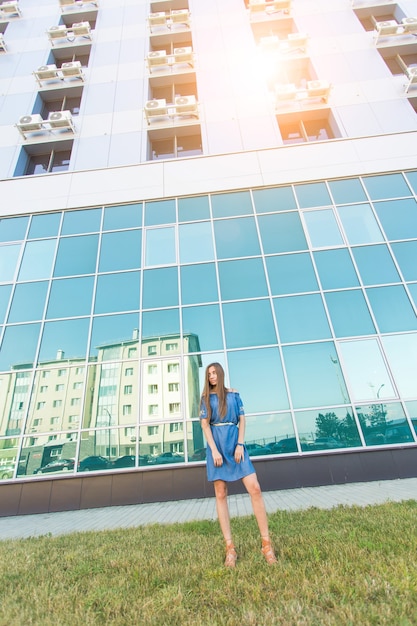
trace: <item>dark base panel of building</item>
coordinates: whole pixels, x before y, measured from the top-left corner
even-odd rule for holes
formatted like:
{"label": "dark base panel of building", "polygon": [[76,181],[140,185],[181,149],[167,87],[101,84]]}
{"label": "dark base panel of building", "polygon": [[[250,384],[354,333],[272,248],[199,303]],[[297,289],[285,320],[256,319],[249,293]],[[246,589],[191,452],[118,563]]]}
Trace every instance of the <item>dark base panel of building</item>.
{"label": "dark base panel of building", "polygon": [[[214,497],[213,485],[207,482],[205,465],[198,466],[178,467],[97,474],[84,474],[71,477],[47,478],[29,481],[16,481],[0,485],[0,517],[53,512],[166,501]],[[298,457],[253,459],[259,480],[264,491],[371,481],[417,477],[417,446],[403,448],[383,449]],[[229,485],[229,494],[244,493],[244,485],[239,481]]]}

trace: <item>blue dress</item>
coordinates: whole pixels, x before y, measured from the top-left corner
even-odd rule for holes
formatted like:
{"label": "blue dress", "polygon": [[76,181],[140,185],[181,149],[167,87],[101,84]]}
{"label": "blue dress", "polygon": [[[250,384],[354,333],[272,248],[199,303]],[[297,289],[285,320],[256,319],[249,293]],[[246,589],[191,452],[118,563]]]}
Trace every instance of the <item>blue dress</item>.
{"label": "blue dress", "polygon": [[[212,434],[218,450],[223,458],[223,465],[217,468],[214,464],[211,448],[207,445],[206,465],[208,481],[222,480],[228,482],[236,481],[255,472],[255,470],[245,446],[244,451],[244,459],[239,463],[235,463],[234,454],[238,439],[238,426],[241,415],[244,415],[244,409],[242,401],[238,392],[230,391],[226,394],[227,411],[225,417],[221,419],[218,412],[218,396],[214,393],[210,394],[211,419],[210,423]],[[207,410],[204,400],[202,400],[200,414],[200,418],[203,419],[207,417]]]}

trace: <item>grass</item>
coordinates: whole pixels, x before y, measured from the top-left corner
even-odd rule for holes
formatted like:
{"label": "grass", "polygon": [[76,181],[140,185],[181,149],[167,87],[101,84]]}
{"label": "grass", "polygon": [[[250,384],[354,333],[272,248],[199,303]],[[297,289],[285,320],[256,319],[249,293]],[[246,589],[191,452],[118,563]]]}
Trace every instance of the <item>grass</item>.
{"label": "grass", "polygon": [[278,566],[268,566],[263,559],[254,517],[232,519],[232,524],[239,557],[236,570],[223,568],[224,549],[217,522],[198,522],[165,526],[155,525],[126,530],[80,533],[56,537],[46,537],[0,542],[0,626],[108,626],[284,626],[371,625],[407,626],[417,624],[417,501],[409,501],[366,507],[339,507],[329,510],[313,509],[297,512],[278,512],[269,516],[271,532],[279,560]]}

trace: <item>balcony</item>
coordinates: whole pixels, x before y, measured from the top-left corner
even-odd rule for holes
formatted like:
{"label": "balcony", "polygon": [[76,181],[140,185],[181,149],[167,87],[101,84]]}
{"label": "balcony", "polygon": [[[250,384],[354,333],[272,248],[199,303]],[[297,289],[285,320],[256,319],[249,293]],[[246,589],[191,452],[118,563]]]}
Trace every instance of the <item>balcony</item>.
{"label": "balcony", "polygon": [[199,118],[198,105],[195,96],[189,95],[187,96],[178,96],[173,103],[167,104],[166,99],[154,99],[147,102],[144,108],[145,117],[148,125],[171,125],[181,123],[191,118],[193,122]]}
{"label": "balcony", "polygon": [[170,73],[174,71],[188,70],[194,68],[194,54],[191,46],[185,46],[178,48],[174,48],[172,54],[164,50],[150,51],[147,57],[147,63],[150,74]]}
{"label": "balcony", "polygon": [[7,1],[0,4],[0,20],[6,20],[11,17],[21,17],[22,13],[20,9],[18,1]]}
{"label": "balcony", "polygon": [[58,45],[73,45],[78,39],[88,39],[91,43],[92,37],[90,22],[86,21],[84,22],[75,23],[70,27],[68,27],[63,24],[51,27],[47,30],[47,34],[52,46]]}
{"label": "balcony", "polygon": [[16,125],[16,127],[24,140],[33,139],[50,139],[52,135],[57,135],[64,131],[74,133],[75,129],[73,122],[72,116],[70,111],[56,111],[50,113],[47,120],[44,120],[41,115],[37,114],[27,115],[21,117]]}
{"label": "balcony", "polygon": [[372,18],[375,26],[374,33],[374,42],[376,46],[379,43],[381,39],[389,39],[401,37],[405,37],[409,40],[409,36],[413,37],[417,37],[417,18],[413,17],[407,17],[402,19],[400,24],[395,20],[383,21],[379,22]]}
{"label": "balcony", "polygon": [[60,85],[68,85],[72,80],[78,85],[80,81],[84,81],[85,75],[84,77],[83,69],[79,61],[74,61],[72,62],[63,63],[59,69],[55,64],[53,64],[42,66],[35,71],[33,73],[40,87],[56,87],[57,83]]}
{"label": "balcony", "polygon": [[149,28],[152,34],[156,31],[163,31],[161,32],[171,31],[177,29],[190,28],[190,13],[188,9],[178,9],[180,10],[163,11],[149,14],[148,19]]}
{"label": "balcony", "polygon": [[331,85],[328,81],[320,80],[307,81],[306,87],[298,87],[294,84],[277,85],[275,91],[275,103],[276,109],[281,109],[283,106],[294,105],[298,107],[322,106],[323,104],[327,104],[331,89]]}

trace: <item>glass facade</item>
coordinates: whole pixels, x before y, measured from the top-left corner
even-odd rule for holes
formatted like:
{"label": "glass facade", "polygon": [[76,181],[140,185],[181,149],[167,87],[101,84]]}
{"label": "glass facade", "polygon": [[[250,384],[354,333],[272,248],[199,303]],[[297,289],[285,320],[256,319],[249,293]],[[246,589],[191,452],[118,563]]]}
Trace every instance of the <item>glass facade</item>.
{"label": "glass facade", "polygon": [[247,416],[246,440],[250,455],[313,454],[328,450],[416,443],[417,391],[417,172],[394,172],[388,175],[370,176],[121,205],[0,218],[0,477],[4,479],[131,467],[148,467],[205,460],[205,446],[198,417],[205,367],[214,360],[223,363],[230,383],[241,392]]}

